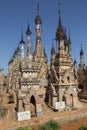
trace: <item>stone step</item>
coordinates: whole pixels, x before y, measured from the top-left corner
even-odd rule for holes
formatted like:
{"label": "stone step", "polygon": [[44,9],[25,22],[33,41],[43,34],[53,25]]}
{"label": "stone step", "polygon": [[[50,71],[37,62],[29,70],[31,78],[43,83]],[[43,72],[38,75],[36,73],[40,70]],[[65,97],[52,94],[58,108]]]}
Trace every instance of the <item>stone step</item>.
{"label": "stone step", "polygon": [[48,113],[52,113],[54,111],[44,103],[43,104],[43,114]]}

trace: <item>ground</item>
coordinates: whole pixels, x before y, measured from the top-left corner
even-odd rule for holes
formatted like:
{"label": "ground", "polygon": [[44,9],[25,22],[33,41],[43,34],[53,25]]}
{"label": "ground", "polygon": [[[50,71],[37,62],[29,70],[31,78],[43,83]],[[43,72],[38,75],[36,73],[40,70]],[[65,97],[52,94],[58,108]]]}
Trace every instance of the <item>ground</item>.
{"label": "ground", "polygon": [[62,126],[60,130],[78,130],[81,126],[86,125],[87,125],[87,118],[80,118],[82,119],[75,120],[68,122],[61,123]]}
{"label": "ground", "polygon": [[[87,117],[85,118],[79,118],[81,119],[70,121],[61,123],[60,122],[61,128],[60,130],[78,130],[81,126],[86,125],[87,125]],[[35,126],[36,129],[34,130],[38,130],[38,127]]]}
{"label": "ground", "polygon": [[38,129],[39,124],[42,124],[52,119],[53,119],[59,122],[61,126],[61,129],[59,130],[78,130],[81,126],[86,125],[87,125],[87,103],[85,103],[83,108],[79,109],[72,110],[68,111],[64,111],[54,112],[50,110],[47,113],[46,108],[47,110],[49,109],[45,106],[44,110],[44,114],[39,115],[41,116],[33,117],[32,119],[24,121],[19,121],[18,123],[17,119],[15,120],[7,120],[9,119],[5,117],[3,120],[1,118],[0,123],[0,130],[11,130],[9,129],[15,130],[11,128],[17,128],[23,126],[21,127],[26,126],[30,126],[35,128],[35,130],[39,130]]}
{"label": "ground", "polygon": [[[76,119],[72,121],[68,121],[68,122],[63,122],[59,124],[61,125],[61,129],[60,130],[78,130],[81,126],[83,126],[83,125],[87,125],[87,117],[84,117],[84,118],[79,118],[79,119]],[[29,123],[27,121],[21,122],[16,124],[16,123],[13,123],[13,125],[12,125],[12,123],[9,124],[7,125],[7,123],[3,122],[3,123],[0,123],[0,130],[8,130],[8,128],[18,127],[18,126],[21,126],[22,124],[25,125]],[[38,120],[34,120],[35,125],[34,125],[35,130],[38,130],[38,124],[39,123]],[[32,125],[33,126],[33,125]],[[12,127],[13,126],[13,127]],[[6,129],[7,128],[7,129]]]}

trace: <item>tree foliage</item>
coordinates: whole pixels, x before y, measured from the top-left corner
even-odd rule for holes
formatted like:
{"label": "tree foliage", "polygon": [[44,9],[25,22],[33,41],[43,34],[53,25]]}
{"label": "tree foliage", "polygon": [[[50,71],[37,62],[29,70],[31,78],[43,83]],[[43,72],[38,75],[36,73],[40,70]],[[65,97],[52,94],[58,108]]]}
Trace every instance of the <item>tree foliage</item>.
{"label": "tree foliage", "polygon": [[61,128],[59,124],[55,121],[53,120],[51,120],[49,121],[43,125],[42,124],[39,128],[39,130],[59,130]]}
{"label": "tree foliage", "polygon": [[87,126],[83,126],[78,129],[80,130],[87,130]]}

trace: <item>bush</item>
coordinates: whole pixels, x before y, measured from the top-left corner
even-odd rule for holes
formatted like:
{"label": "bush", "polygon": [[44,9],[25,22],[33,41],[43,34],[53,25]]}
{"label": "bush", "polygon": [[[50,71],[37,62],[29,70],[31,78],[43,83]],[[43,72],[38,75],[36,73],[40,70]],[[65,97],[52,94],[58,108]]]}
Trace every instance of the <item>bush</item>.
{"label": "bush", "polygon": [[87,126],[83,126],[78,129],[80,130],[87,130]]}
{"label": "bush", "polygon": [[59,130],[60,129],[60,125],[55,121],[53,120],[51,120],[49,121],[43,125],[42,124],[39,128],[39,130]]}
{"label": "bush", "polygon": [[34,130],[32,128],[28,127],[21,127],[16,130]]}

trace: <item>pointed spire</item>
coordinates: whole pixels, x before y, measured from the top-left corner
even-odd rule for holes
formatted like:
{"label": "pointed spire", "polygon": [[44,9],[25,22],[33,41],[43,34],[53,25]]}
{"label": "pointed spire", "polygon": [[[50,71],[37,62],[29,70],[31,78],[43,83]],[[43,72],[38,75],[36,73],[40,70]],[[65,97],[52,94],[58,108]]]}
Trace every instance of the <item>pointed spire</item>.
{"label": "pointed spire", "polygon": [[39,14],[39,3],[37,3],[37,15],[35,19],[35,24],[42,24],[42,22],[41,18]]}
{"label": "pointed spire", "polygon": [[84,70],[84,64],[85,66],[84,61],[84,55],[82,47],[82,44],[81,46],[80,55],[80,59],[79,70],[82,71]]}
{"label": "pointed spire", "polygon": [[69,32],[69,39],[71,45],[71,40],[70,33],[70,29]]}
{"label": "pointed spire", "polygon": [[44,47],[44,54],[47,59],[47,57],[46,52]]}
{"label": "pointed spire", "polygon": [[39,3],[37,3],[37,15],[39,15]]}
{"label": "pointed spire", "polygon": [[84,55],[82,46],[81,44],[80,56],[83,56]]}
{"label": "pointed spire", "polygon": [[50,64],[52,68],[54,65],[55,58],[55,54],[54,43],[52,39],[52,43],[51,54],[51,59],[50,60],[51,64]]}
{"label": "pointed spire", "polygon": [[20,44],[25,44],[24,40],[23,39],[23,30],[22,28],[21,35],[21,39]]}
{"label": "pointed spire", "polygon": [[56,40],[65,39],[65,33],[62,23],[60,13],[60,1],[59,3],[59,22],[58,27],[56,33]]}
{"label": "pointed spire", "polygon": [[67,39],[66,28],[66,26],[64,32],[65,30],[65,45],[67,41]]}
{"label": "pointed spire", "polygon": [[70,33],[70,29],[69,31],[69,36],[68,41],[68,45],[71,45],[71,40]]}
{"label": "pointed spire", "polygon": [[54,43],[52,39],[52,45],[51,54],[55,54]]}
{"label": "pointed spire", "polygon": [[29,26],[29,22],[28,24],[26,34],[27,35],[31,35],[31,31]]}
{"label": "pointed spire", "polygon": [[28,37],[27,38],[27,55],[30,59],[31,57],[31,44],[30,39],[31,31],[29,26],[29,22],[28,25],[26,33]]}
{"label": "pointed spire", "polygon": [[21,55],[23,59],[24,57],[24,45],[25,43],[23,39],[23,29],[21,32],[21,42],[20,40],[21,48]]}
{"label": "pointed spire", "polygon": [[60,9],[60,4],[61,6],[60,0],[58,4],[59,8],[59,12],[58,10],[59,16],[59,21],[61,21]]}

